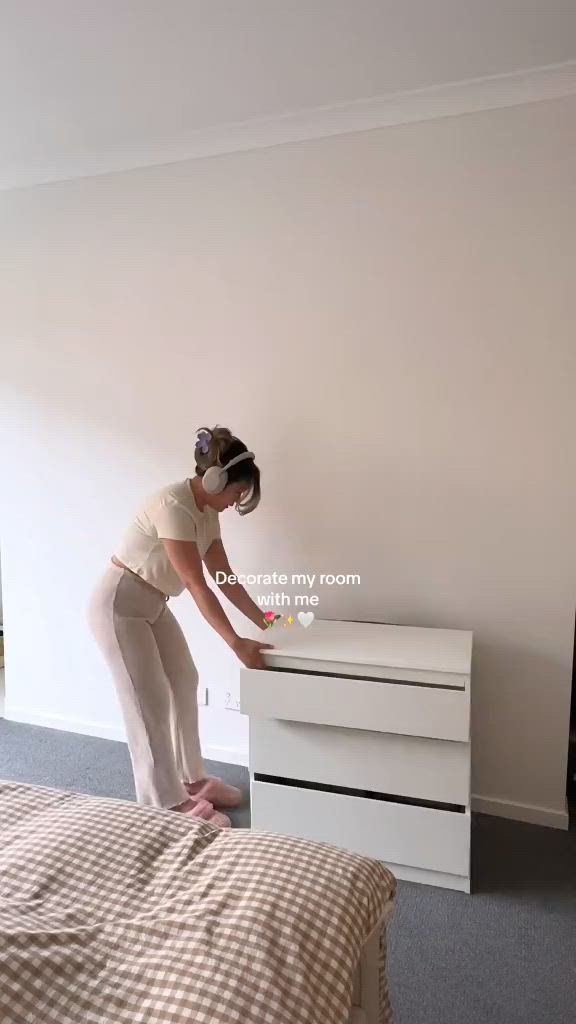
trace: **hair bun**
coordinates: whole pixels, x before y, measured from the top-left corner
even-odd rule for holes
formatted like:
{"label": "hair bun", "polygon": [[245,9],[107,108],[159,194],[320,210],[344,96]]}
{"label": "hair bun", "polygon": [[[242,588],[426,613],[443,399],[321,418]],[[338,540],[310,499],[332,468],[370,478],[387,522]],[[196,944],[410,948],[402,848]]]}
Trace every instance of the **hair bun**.
{"label": "hair bun", "polygon": [[234,438],[231,432],[228,428],[222,426],[216,425],[211,432],[216,449],[218,463],[222,463],[226,461],[225,455],[227,450],[230,446]]}
{"label": "hair bun", "polygon": [[213,428],[202,427],[198,431],[198,436],[195,448],[195,454],[197,466],[204,470],[216,465],[221,465],[226,462],[226,452],[234,439],[230,429],[217,425]]}

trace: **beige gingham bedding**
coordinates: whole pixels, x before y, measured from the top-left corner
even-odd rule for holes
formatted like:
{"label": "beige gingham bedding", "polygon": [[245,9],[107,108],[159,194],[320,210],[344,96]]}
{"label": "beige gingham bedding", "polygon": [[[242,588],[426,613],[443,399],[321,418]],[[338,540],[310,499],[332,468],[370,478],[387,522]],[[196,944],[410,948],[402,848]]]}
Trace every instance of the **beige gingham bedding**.
{"label": "beige gingham bedding", "polygon": [[[245,830],[219,831],[173,813],[116,801],[0,781],[0,1024],[279,1024],[347,1024],[354,973],[362,947],[395,893],[395,878],[380,864],[326,846]],[[382,971],[381,1016],[383,1024],[390,1019],[385,977]]]}

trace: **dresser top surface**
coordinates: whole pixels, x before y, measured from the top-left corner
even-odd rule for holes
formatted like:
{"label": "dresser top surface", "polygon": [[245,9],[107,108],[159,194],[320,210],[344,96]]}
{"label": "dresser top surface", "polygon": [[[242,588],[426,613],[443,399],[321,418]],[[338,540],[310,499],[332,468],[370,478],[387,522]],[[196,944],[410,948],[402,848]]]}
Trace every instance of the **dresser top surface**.
{"label": "dresser top surface", "polygon": [[465,676],[470,674],[473,635],[470,631],[390,625],[347,621],[315,619],[307,629],[296,622],[290,627],[271,629],[267,638],[274,646],[274,650],[264,652],[266,664],[272,667],[288,660],[295,664],[299,659],[306,663],[317,662],[319,669],[331,664],[342,664],[406,670],[418,670],[434,673],[452,673]]}

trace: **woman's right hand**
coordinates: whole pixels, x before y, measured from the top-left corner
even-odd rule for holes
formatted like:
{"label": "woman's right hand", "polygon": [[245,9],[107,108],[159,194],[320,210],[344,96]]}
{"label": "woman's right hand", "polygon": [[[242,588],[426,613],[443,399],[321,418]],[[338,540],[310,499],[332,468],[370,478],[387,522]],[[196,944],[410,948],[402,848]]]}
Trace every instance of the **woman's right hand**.
{"label": "woman's right hand", "polygon": [[233,645],[233,649],[239,659],[245,667],[253,669],[262,669],[266,667],[261,651],[265,649],[273,649],[274,645],[251,639],[239,637]]}

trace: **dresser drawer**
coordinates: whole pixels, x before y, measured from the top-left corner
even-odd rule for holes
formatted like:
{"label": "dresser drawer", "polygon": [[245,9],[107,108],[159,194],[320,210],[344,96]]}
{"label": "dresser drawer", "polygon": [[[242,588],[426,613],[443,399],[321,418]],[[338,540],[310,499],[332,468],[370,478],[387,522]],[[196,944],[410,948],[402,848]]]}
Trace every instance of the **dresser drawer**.
{"label": "dresser drawer", "polygon": [[470,745],[466,743],[310,724],[276,719],[252,718],[250,722],[250,770],[253,775],[264,775],[396,796],[444,804],[468,806],[470,795]]}
{"label": "dresser drawer", "polygon": [[337,846],[385,862],[394,872],[394,864],[465,878],[469,876],[470,856],[470,814],[400,804],[289,786],[252,781],[252,829],[292,835]]}
{"label": "dresser drawer", "polygon": [[253,717],[287,720],[362,730],[467,742],[470,735],[470,710],[469,689],[432,686],[381,679],[363,679],[316,673],[268,669],[262,670],[242,669],[240,673],[241,711]]}

